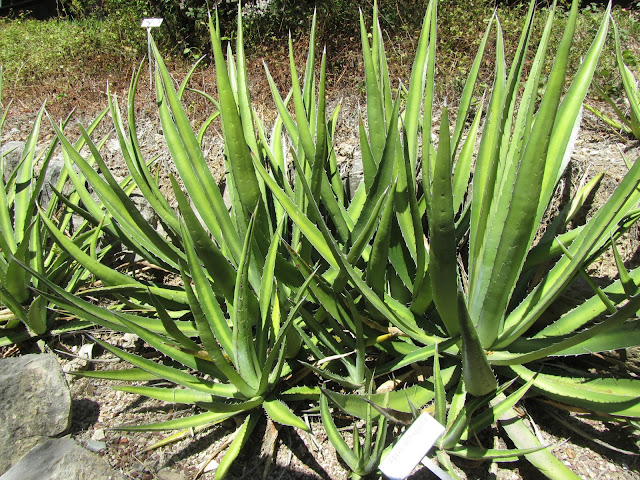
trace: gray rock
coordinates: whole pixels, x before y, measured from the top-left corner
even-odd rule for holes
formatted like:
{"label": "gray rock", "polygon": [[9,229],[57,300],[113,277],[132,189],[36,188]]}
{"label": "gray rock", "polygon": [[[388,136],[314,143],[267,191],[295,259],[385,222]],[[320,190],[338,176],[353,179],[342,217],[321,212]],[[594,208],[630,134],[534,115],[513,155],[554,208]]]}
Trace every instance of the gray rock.
{"label": "gray rock", "polygon": [[135,346],[135,342],[140,338],[135,334],[131,333],[126,333],[121,336],[120,346],[127,348],[132,348]]}
{"label": "gray rock", "polygon": [[158,215],[152,207],[149,202],[142,194],[133,193],[130,198],[142,216],[154,229],[158,227],[158,223],[159,219]]}
{"label": "gray rock", "polygon": [[0,147],[0,153],[4,158],[4,168],[5,176],[4,180],[6,181],[10,175],[20,162],[25,146],[25,142],[19,141],[10,141]]}
{"label": "gray rock", "polygon": [[19,357],[0,360],[0,434],[0,473],[4,472],[37,444],[64,432],[70,424],[71,402],[70,392],[63,373],[55,356],[51,354],[33,354]]}
{"label": "gray rock", "polygon": [[95,429],[92,435],[91,440],[101,442],[105,441],[106,437],[104,429],[100,428],[101,429]]}
{"label": "gray rock", "polygon": [[95,453],[99,453],[105,450],[106,448],[106,442],[102,441],[100,441],[90,440],[86,442],[86,448],[90,451]]}
{"label": "gray rock", "polygon": [[103,459],[83,448],[70,438],[61,438],[59,439],[51,439],[35,447],[8,471],[4,475],[0,476],[0,480],[125,480],[123,475],[111,469]]}
{"label": "gray rock", "polygon": [[346,178],[347,192],[352,200],[358,188],[363,181],[364,177],[361,158],[357,157],[358,162],[353,162],[353,168],[348,171],[346,175]]}
{"label": "gray rock", "polygon": [[57,183],[62,171],[65,167],[64,159],[61,154],[52,157],[48,165],[48,167],[45,173],[45,177],[41,193],[40,200],[41,205],[46,208],[49,204],[51,198],[55,195],[51,187],[55,187]]}

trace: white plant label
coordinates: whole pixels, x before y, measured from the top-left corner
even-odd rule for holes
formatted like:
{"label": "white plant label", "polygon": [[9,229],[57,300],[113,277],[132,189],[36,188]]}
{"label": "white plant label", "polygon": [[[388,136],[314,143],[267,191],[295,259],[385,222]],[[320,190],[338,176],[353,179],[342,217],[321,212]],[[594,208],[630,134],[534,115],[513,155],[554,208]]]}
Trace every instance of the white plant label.
{"label": "white plant label", "polygon": [[445,428],[430,415],[424,411],[409,428],[404,433],[392,449],[379,466],[379,468],[385,476],[392,480],[402,480],[409,476],[413,470],[427,454],[441,435],[445,432]]}
{"label": "white plant label", "polygon": [[144,18],[141,23],[141,27],[148,28],[158,27],[162,24],[163,20],[163,18]]}

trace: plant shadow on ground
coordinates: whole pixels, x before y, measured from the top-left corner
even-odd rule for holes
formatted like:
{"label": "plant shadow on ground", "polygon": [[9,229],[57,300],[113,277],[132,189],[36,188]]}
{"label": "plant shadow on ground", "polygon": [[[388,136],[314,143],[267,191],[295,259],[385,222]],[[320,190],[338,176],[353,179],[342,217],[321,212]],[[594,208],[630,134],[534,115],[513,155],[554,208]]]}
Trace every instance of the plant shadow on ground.
{"label": "plant shadow on ground", "polygon": [[[286,428],[278,428],[277,438],[272,437],[271,452],[265,452],[265,439],[269,436],[265,430],[274,428],[272,423],[264,421],[260,421],[247,445],[243,448],[227,478],[234,480],[257,478],[263,478],[289,480],[298,479],[302,480],[311,479],[333,480],[334,476],[320,465],[302,437],[303,433]],[[224,440],[224,424],[221,429],[217,427],[208,433],[188,444],[182,449],[173,454],[163,466],[167,467],[178,467],[185,457],[207,452],[217,442]],[[291,465],[295,457],[296,466]],[[300,470],[302,464],[305,471]]]}
{"label": "plant shadow on ground", "polygon": [[95,424],[98,420],[100,413],[100,404],[90,399],[72,399],[72,403],[71,408],[72,412],[71,421],[71,426],[68,432],[73,435],[85,430]]}
{"label": "plant shadow on ground", "polygon": [[[552,435],[547,442],[555,446],[554,450],[568,457],[569,461],[579,464],[590,457],[595,453],[615,464],[620,468],[638,472],[640,465],[638,453],[632,453],[637,450],[638,437],[633,435],[631,426],[601,419],[597,421],[591,420],[588,416],[572,415],[568,412],[549,407],[549,403],[542,401],[531,401],[527,403],[527,408],[535,413],[535,420],[546,427],[553,426],[546,432]],[[563,452],[568,440],[575,448],[571,452]],[[518,462],[525,471],[529,468],[527,462]],[[587,472],[582,471],[580,476],[590,478]],[[630,453],[625,453],[613,450],[614,447]],[[531,468],[530,475],[535,475],[536,471]],[[597,478],[616,478],[604,475]],[[613,448],[608,448],[600,442],[604,442]],[[609,471],[608,475],[615,475],[614,471]],[[523,478],[533,478],[524,475]]]}

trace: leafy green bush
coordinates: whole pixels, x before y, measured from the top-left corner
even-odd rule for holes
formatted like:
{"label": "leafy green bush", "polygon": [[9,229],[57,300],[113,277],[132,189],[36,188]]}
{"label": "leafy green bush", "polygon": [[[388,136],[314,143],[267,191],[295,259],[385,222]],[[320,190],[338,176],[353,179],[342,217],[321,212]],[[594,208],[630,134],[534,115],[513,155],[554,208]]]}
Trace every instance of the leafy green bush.
{"label": "leafy green bush", "polygon": [[[370,3],[361,1],[330,0],[289,2],[282,0],[273,0],[261,9],[252,9],[259,14],[248,13],[244,21],[245,27],[245,37],[249,45],[261,45],[266,38],[278,41],[286,40],[286,34],[290,31],[295,38],[307,33],[310,19],[316,13],[317,30],[316,34],[320,45],[327,45],[327,49],[337,49],[357,33],[359,28],[358,17],[360,8],[370,16]],[[420,18],[415,13],[416,9],[424,9],[424,4],[419,0],[396,0],[381,4],[379,14],[383,27],[392,35],[405,30],[418,31],[420,26]]]}
{"label": "leafy green bush", "polygon": [[[502,30],[497,17],[490,20],[460,98],[452,135],[447,106],[440,113],[438,142],[433,142],[437,1],[428,6],[408,87],[392,89],[378,12],[374,7],[371,35],[360,17],[367,101],[359,132],[365,179],[351,197],[340,177],[332,141],[340,108],[329,114],[326,99],[326,54],[316,72],[315,28],[311,30],[307,63],[300,81],[290,40],[291,92],[284,98],[265,69],[279,116],[269,131],[253,109],[248,92],[242,25],[239,21],[235,57],[229,46],[225,61],[219,25],[210,25],[217,79],[217,112],[195,133],[180,102],[189,77],[176,89],[156,47],[156,91],[162,127],[179,179],[171,177],[178,210],[171,207],[141,153],[135,129],[134,104],[137,76],[132,80],[125,123],[114,96],[109,106],[123,155],[135,184],[158,215],[166,236],[151,227],[113,177],[87,133],[88,156],[73,146],[56,126],[69,169],[74,164],[80,172],[70,178],[84,205],[83,215],[148,263],[181,279],[180,283],[137,278],[97,261],[67,237],[43,214],[40,220],[62,249],[103,283],[90,296],[112,296],[118,302],[110,309],[69,294],[30,269],[49,289],[43,295],[70,314],[116,330],[135,333],[166,357],[161,364],[101,342],[105,348],[136,366],[127,372],[82,374],[125,380],[167,379],[178,386],[117,387],[162,400],[199,406],[203,411],[192,416],[149,425],[121,427],[130,430],[170,430],[214,424],[232,416],[245,416],[215,476],[223,478],[263,412],[280,424],[308,428],[289,406],[298,400],[319,401],[324,426],[342,458],[357,476],[374,471],[386,442],[387,421],[410,417],[432,400],[435,418],[447,428],[436,453],[444,468],[455,478],[449,455],[492,461],[523,455],[550,479],[576,477],[540,443],[512,408],[529,389],[558,402],[623,420],[640,417],[639,380],[574,373],[559,368],[564,358],[638,345],[638,269],[628,272],[618,260],[620,278],[602,290],[586,275],[586,268],[638,220],[640,162],[635,162],[604,206],[582,226],[569,222],[588,195],[589,183],[555,218],[540,241],[533,243],[569,159],[580,123],[580,111],[607,36],[608,16],[604,18],[573,79],[567,75],[579,4],[573,1],[541,100],[538,95],[556,12],[550,9],[539,42],[533,42],[534,5],[532,1],[511,66],[507,67]],[[204,134],[219,116],[224,139],[229,210],[200,150]],[[492,30],[495,34],[495,70],[488,100],[472,115],[473,94]],[[595,293],[568,313],[541,321],[559,296],[581,275]],[[366,421],[366,437],[349,449],[332,420],[330,404]],[[517,448],[499,451],[478,448],[471,439],[498,420]],[[390,378],[402,377],[416,361],[433,365],[433,377],[384,394],[376,389]],[[528,48],[537,44],[525,76]],[[92,198],[84,183],[89,183],[99,199]],[[282,382],[292,373],[293,386]]]}

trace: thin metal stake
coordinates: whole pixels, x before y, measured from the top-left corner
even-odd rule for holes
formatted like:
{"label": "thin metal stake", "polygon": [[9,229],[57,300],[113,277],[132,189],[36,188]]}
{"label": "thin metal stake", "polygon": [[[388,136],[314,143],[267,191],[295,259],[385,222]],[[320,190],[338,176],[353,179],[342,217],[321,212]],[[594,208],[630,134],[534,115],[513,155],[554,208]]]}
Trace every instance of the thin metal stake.
{"label": "thin metal stake", "polygon": [[149,89],[152,90],[152,67],[151,46],[151,27],[147,28],[148,50],[149,74],[150,78]]}
{"label": "thin metal stake", "polygon": [[149,65],[149,72],[150,80],[149,87],[151,91],[152,89],[153,82],[152,69],[151,41],[151,28],[158,27],[162,24],[164,18],[144,18],[141,23],[141,27],[148,29],[147,30],[148,49]]}

